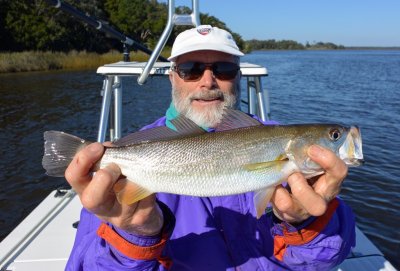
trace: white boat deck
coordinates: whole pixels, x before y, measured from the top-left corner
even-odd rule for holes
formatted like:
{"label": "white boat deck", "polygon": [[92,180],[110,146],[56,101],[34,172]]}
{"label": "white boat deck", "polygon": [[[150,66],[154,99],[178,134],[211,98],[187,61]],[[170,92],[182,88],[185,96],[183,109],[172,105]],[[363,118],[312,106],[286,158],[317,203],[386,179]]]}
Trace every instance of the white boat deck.
{"label": "white boat deck", "polygon": [[79,220],[81,205],[78,197],[73,193],[67,194],[63,197],[55,197],[57,191],[53,191],[50,195],[27,216],[0,244],[0,255],[1,259],[0,266],[0,270],[64,270],[66,263],[74,242],[76,231],[72,224]]}
{"label": "white boat deck", "polygon": [[[78,197],[74,195],[71,191],[62,197],[55,197],[56,191],[53,191],[23,222],[0,243],[0,270],[18,271],[53,270],[64,270],[69,254],[72,248],[76,231],[73,224],[79,220],[81,205]],[[380,270],[393,271],[397,270],[384,258],[384,256],[361,231],[357,227],[357,245],[347,259],[339,266],[333,270],[353,271],[354,270],[375,271]]]}

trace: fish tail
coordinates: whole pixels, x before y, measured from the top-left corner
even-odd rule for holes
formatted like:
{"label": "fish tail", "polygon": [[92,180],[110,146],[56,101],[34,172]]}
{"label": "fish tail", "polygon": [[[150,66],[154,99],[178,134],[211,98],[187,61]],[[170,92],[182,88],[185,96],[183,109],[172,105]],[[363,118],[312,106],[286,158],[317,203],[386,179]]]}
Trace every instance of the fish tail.
{"label": "fish tail", "polygon": [[57,131],[46,131],[44,134],[44,153],[42,161],[42,165],[45,170],[47,175],[57,177],[63,177],[67,168],[71,162],[76,153],[85,146],[91,143],[80,138],[63,132]]}

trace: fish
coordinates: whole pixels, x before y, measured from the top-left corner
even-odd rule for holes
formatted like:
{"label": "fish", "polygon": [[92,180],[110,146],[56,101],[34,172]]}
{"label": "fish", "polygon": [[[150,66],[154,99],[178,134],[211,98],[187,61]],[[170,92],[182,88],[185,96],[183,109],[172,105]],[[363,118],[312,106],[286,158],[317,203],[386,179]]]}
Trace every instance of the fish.
{"label": "fish", "polygon": [[[316,144],[331,150],[349,166],[359,166],[364,162],[360,129],[356,126],[347,126],[339,124],[305,124],[283,125],[264,125],[254,118],[238,110],[225,109],[222,119],[213,132],[207,132],[186,117],[180,116],[172,121],[175,130],[164,126],[133,133],[115,142],[113,146],[105,148],[103,156],[94,167],[93,171],[103,168],[112,163],[117,164],[128,181],[125,186],[116,185],[114,189],[118,200],[125,204],[132,204],[154,193],[169,193],[201,197],[224,196],[250,192],[254,192],[254,204],[258,218],[264,213],[276,187],[287,179],[293,172],[302,172],[307,179],[321,174],[325,171],[308,157],[307,150],[310,146]],[[44,152],[42,163],[47,175],[61,177],[77,152],[90,143],[78,137],[59,131],[45,131],[44,136]]]}

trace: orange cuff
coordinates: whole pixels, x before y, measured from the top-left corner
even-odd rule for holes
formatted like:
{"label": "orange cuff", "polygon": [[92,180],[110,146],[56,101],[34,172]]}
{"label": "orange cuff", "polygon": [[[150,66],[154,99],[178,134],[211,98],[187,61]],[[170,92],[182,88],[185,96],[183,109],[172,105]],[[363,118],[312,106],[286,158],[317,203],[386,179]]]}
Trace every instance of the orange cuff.
{"label": "orange cuff", "polygon": [[309,225],[303,229],[296,232],[289,232],[284,226],[283,232],[283,236],[278,235],[274,237],[274,255],[278,260],[282,261],[285,252],[288,245],[301,245],[307,243],[311,241],[326,227],[336,210],[339,205],[339,200],[335,198],[329,204],[326,212]]}
{"label": "orange cuff", "polygon": [[165,268],[169,269],[173,262],[169,259],[161,256],[164,247],[168,239],[168,235],[163,232],[162,237],[160,242],[154,245],[146,247],[137,246],[129,242],[123,238],[118,234],[110,227],[106,223],[102,223],[98,229],[96,233],[110,245],[127,257],[139,260],[152,260],[157,259]]}

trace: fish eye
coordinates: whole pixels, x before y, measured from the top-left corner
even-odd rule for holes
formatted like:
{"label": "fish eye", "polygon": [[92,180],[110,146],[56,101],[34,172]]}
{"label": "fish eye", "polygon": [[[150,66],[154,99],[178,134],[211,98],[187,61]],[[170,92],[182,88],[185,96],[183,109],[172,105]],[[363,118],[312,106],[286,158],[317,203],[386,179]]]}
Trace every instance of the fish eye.
{"label": "fish eye", "polygon": [[331,140],[336,141],[339,139],[340,139],[340,138],[342,134],[340,130],[335,128],[333,129],[331,129],[329,133],[329,136]]}

